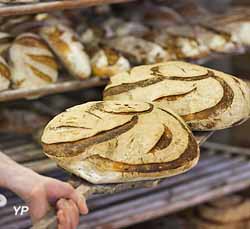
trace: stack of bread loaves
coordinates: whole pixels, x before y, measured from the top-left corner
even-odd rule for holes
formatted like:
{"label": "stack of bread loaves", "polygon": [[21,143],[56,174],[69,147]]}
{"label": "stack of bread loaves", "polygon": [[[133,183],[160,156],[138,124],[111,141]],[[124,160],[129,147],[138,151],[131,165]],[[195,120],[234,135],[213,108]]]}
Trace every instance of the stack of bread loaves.
{"label": "stack of bread loaves", "polygon": [[250,93],[245,82],[227,74],[203,67],[182,62],[167,62],[159,64],[135,67],[129,72],[123,72],[113,77],[104,92],[104,101],[98,102],[91,102],[71,108],[55,117],[45,128],[42,138],[44,151],[48,156],[57,161],[60,166],[73,173],[93,183],[114,183],[161,178],[175,175],[186,171],[194,166],[199,158],[199,148],[191,130],[215,130],[229,127],[239,124],[248,118],[250,113]]}

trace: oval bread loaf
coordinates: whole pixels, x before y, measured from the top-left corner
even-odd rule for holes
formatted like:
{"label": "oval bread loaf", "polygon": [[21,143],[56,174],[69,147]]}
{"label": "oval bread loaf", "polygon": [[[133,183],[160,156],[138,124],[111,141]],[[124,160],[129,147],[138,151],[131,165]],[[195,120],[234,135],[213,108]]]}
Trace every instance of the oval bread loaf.
{"label": "oval bread loaf", "polygon": [[245,82],[228,74],[207,68],[183,62],[174,61],[152,65],[141,66],[133,68],[129,73],[122,73],[112,77],[111,82],[106,88],[104,92],[104,100],[137,101],[155,102],[163,108],[167,108],[171,109],[182,117],[189,125],[194,130],[215,130],[230,127],[239,124],[248,119],[250,112],[250,94],[249,89]]}
{"label": "oval bread loaf", "polygon": [[30,33],[24,33],[16,38],[14,42],[11,46],[9,51],[9,55],[11,64],[11,71],[12,75],[11,77],[13,84],[14,88],[35,88],[43,86],[57,81],[58,75],[58,66],[54,57],[46,43],[38,36],[34,34]]}
{"label": "oval bread loaf", "polygon": [[69,72],[75,77],[80,79],[84,79],[89,77],[91,73],[91,69],[89,57],[85,51],[83,46],[80,42],[76,34],[68,27],[58,22],[57,24],[53,25],[44,26],[40,31],[41,36],[44,38],[61,61]]}
{"label": "oval bread loaf", "polygon": [[124,56],[128,57],[131,62],[148,64],[165,61],[169,59],[168,53],[159,45],[141,38],[136,37],[131,35],[126,35],[128,36],[123,36],[111,39],[108,40],[105,44],[110,47],[118,51],[124,55]]}
{"label": "oval bread loaf", "polygon": [[115,183],[154,179],[172,176],[186,171],[194,166],[197,162],[199,158],[199,149],[196,140],[187,126],[179,117],[169,110],[158,107],[149,103],[106,101],[108,102],[91,102],[71,108],[55,117],[46,127],[42,136],[42,143],[45,154],[56,161],[62,167],[68,171],[85,179],[93,183]]}

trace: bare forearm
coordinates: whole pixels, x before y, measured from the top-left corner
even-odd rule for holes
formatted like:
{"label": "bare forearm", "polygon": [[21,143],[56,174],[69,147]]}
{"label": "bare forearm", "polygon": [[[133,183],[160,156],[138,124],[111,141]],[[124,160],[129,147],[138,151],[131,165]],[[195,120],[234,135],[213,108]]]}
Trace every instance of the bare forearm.
{"label": "bare forearm", "polygon": [[33,180],[35,176],[39,177],[39,175],[35,173],[31,170],[20,165],[1,152],[0,153],[0,186],[9,189],[14,192],[21,196],[25,196],[26,195],[25,191],[25,187],[28,188],[26,184],[27,180],[29,182],[32,177]]}

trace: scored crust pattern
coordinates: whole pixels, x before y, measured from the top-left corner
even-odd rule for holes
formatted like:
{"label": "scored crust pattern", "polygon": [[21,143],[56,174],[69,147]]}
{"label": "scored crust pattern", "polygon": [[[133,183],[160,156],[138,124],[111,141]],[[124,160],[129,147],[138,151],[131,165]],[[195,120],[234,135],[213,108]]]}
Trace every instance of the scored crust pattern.
{"label": "scored crust pattern", "polygon": [[52,83],[56,81],[58,76],[58,66],[56,61],[49,48],[45,42],[38,36],[34,34],[30,33],[25,33],[20,35],[19,35],[11,46],[9,51],[11,66],[11,78],[15,88],[34,88],[43,86]]}
{"label": "scored crust pattern", "polygon": [[130,73],[121,73],[111,79],[111,83],[107,86],[104,92],[104,100],[129,100],[154,102],[162,107],[171,109],[180,115],[190,126],[194,130],[213,130],[220,129],[236,125],[241,123],[249,117],[250,111],[250,94],[246,84],[241,80],[221,72],[195,65],[182,62],[167,62],[162,64],[143,66],[133,68]]}
{"label": "scored crust pattern", "polygon": [[40,31],[40,34],[43,38],[49,45],[70,73],[76,78],[84,79],[89,77],[91,73],[90,61],[88,56],[83,45],[79,40],[76,34],[68,26],[64,25],[57,20],[49,25],[42,27]]}
{"label": "scored crust pattern", "polygon": [[44,152],[50,157],[56,160],[60,166],[73,173],[84,178],[93,183],[109,183],[124,182],[159,178],[171,176],[181,173],[191,168],[197,163],[199,156],[199,151],[198,146],[191,132],[183,121],[171,111],[156,106],[149,103],[133,102],[108,101],[106,102],[92,102],[74,107],[57,116],[48,124],[43,133],[42,140]]}

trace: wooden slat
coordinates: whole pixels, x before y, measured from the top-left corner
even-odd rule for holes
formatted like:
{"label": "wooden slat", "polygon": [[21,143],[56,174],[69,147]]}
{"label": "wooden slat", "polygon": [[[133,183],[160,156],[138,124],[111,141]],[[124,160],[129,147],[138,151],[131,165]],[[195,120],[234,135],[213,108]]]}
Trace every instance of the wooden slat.
{"label": "wooden slat", "polygon": [[23,89],[18,89],[8,90],[1,92],[0,93],[0,102],[15,100],[26,98],[34,98],[41,97],[46,95],[59,93],[73,91],[81,89],[102,86],[106,85],[108,81],[103,79],[93,77],[93,78],[88,79],[84,80],[73,80],[64,82],[60,82],[48,85],[40,88],[30,89],[27,88]]}
{"label": "wooden slat", "polygon": [[39,3],[28,4],[16,5],[11,5],[1,6],[0,11],[0,16],[7,16],[20,15],[38,13],[48,12],[65,9],[71,9],[83,7],[89,7],[97,5],[105,4],[109,4],[120,3],[131,1],[132,0],[65,0],[63,1],[55,1]]}

